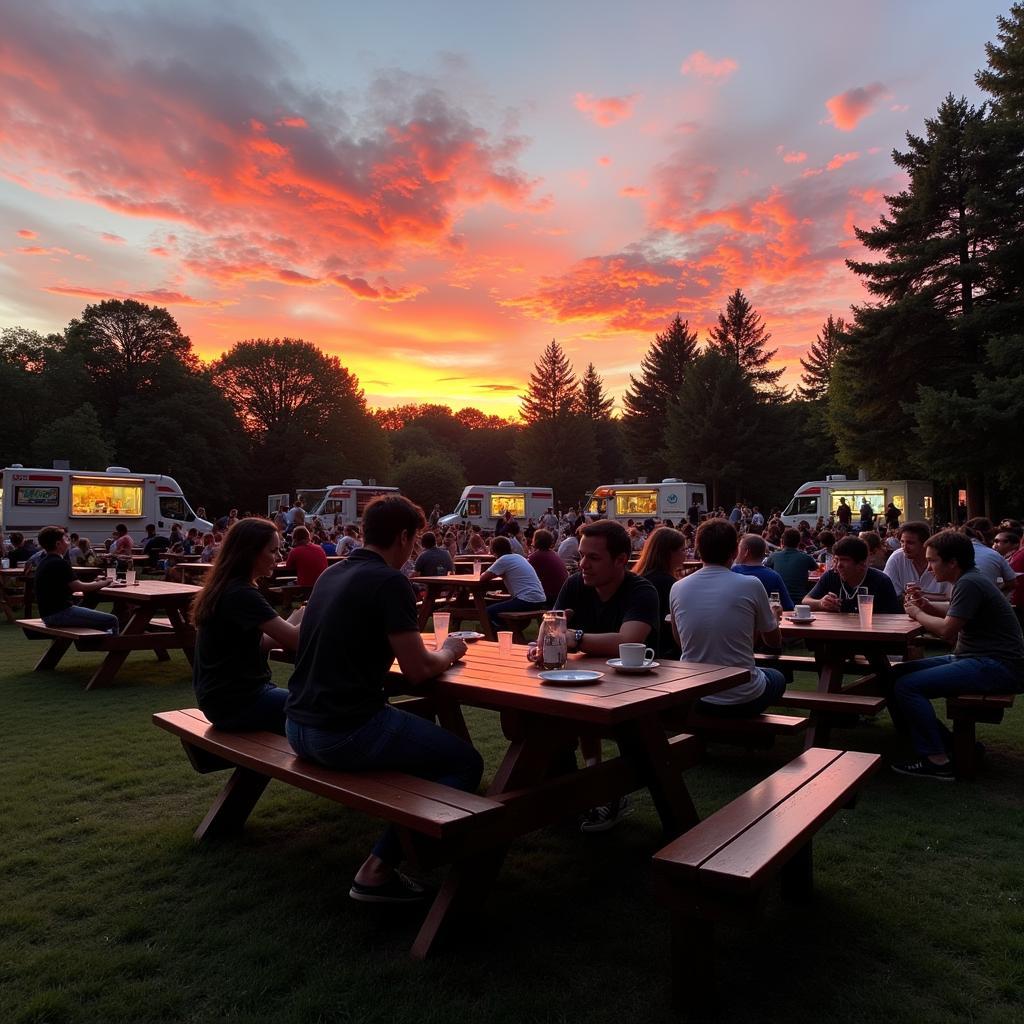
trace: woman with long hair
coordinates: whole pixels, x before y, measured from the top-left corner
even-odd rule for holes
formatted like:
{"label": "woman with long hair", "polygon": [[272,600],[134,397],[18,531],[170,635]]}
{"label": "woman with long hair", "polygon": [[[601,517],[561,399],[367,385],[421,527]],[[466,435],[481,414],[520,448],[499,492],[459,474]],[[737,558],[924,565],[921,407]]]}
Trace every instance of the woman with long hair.
{"label": "woman with long hair", "polygon": [[664,620],[669,611],[669,592],[673,584],[680,578],[686,557],[687,541],[683,533],[673,528],[659,526],[647,538],[634,572],[652,582],[659,594],[659,631],[656,648],[659,657],[679,659],[680,651],[672,633],[671,624]]}
{"label": "woman with long hair", "polygon": [[273,686],[267,652],[274,645],[291,650],[297,649],[301,608],[285,621],[271,606],[257,587],[258,579],[271,576],[279,558],[280,537],[273,521],[245,517],[228,531],[205,584],[192,606],[192,618],[198,632],[193,670],[193,685],[200,708],[215,727],[231,731],[268,730],[284,734],[284,704],[289,691]]}

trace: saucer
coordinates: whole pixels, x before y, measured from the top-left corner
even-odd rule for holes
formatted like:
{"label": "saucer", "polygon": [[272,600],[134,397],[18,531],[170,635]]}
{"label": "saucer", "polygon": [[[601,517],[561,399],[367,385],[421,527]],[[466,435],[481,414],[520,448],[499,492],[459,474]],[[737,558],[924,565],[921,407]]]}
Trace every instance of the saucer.
{"label": "saucer", "polygon": [[449,637],[460,639],[467,643],[475,642],[483,638],[484,634],[473,631],[456,631],[448,633]]}
{"label": "saucer", "polygon": [[540,672],[539,677],[544,683],[560,685],[589,685],[595,683],[603,677],[603,673],[596,671],[563,669]]}
{"label": "saucer", "polygon": [[798,618],[791,614],[786,614],[786,620],[798,625],[813,622],[817,616],[813,615],[802,618]]}
{"label": "saucer", "polygon": [[617,672],[625,674],[640,674],[651,670],[660,667],[660,663],[654,660],[634,666],[625,666],[619,658],[607,660],[606,664],[613,668]]}

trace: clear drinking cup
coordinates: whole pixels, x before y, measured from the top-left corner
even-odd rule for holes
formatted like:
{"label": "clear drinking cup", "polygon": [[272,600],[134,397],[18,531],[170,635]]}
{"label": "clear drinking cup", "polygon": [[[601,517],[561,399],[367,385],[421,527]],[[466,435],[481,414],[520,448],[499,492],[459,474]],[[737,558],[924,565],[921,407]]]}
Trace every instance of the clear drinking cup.
{"label": "clear drinking cup", "polygon": [[137,572],[133,568],[126,571],[125,579],[128,585],[135,585],[137,576]]}
{"label": "clear drinking cup", "polygon": [[109,566],[105,569],[105,573],[107,580],[113,582],[116,578],[117,571],[116,566]]}
{"label": "clear drinking cup", "polygon": [[432,615],[435,638],[435,643],[436,649],[440,649],[448,637],[450,621],[450,612],[436,612]]}
{"label": "clear drinking cup", "polygon": [[500,657],[505,658],[511,657],[513,648],[513,631],[499,631],[497,634],[498,652]]}
{"label": "clear drinking cup", "polygon": [[858,594],[858,611],[861,628],[871,628],[873,620],[873,595],[869,594]]}

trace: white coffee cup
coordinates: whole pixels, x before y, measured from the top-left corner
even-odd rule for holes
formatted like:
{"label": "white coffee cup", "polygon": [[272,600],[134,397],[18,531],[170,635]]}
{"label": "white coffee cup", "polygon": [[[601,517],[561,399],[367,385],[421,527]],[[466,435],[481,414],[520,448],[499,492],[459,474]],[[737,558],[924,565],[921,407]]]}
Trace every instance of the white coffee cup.
{"label": "white coffee cup", "polygon": [[650,664],[654,660],[655,654],[653,649],[640,643],[624,643],[619,645],[620,662],[625,667],[639,667]]}
{"label": "white coffee cup", "polygon": [[793,617],[796,620],[811,618],[811,607],[805,604],[797,604],[794,608]]}

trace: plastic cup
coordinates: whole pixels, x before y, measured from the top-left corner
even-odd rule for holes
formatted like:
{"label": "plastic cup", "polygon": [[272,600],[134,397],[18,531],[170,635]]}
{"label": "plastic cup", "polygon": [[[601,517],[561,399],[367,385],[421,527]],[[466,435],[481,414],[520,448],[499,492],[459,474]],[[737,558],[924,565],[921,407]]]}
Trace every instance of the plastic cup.
{"label": "plastic cup", "polygon": [[862,594],[858,596],[858,611],[861,628],[871,628],[873,621],[873,595],[868,594],[866,595]]}
{"label": "plastic cup", "polygon": [[105,569],[105,574],[108,581],[115,581],[117,572],[116,566],[110,566]]}
{"label": "plastic cup", "polygon": [[10,568],[10,562],[9,558],[2,558],[0,561],[0,568],[6,569]]}
{"label": "plastic cup", "polygon": [[499,631],[497,634],[497,639],[499,656],[504,658],[511,657],[513,646],[513,631]]}
{"label": "plastic cup", "polygon": [[435,638],[436,649],[440,649],[443,645],[448,636],[450,621],[450,612],[436,612],[432,615]]}
{"label": "plastic cup", "polygon": [[130,570],[126,570],[126,583],[129,585],[135,585],[136,583],[137,572],[133,569],[128,569]]}

